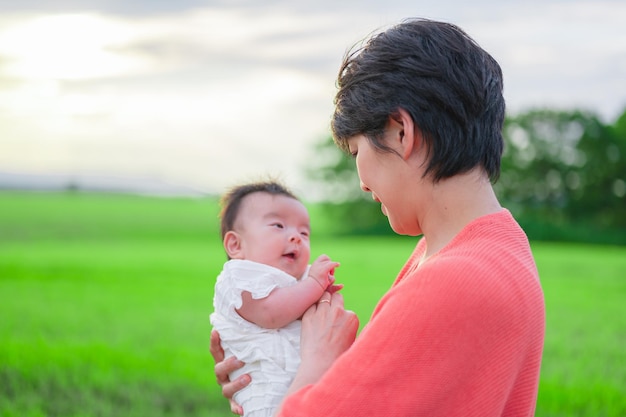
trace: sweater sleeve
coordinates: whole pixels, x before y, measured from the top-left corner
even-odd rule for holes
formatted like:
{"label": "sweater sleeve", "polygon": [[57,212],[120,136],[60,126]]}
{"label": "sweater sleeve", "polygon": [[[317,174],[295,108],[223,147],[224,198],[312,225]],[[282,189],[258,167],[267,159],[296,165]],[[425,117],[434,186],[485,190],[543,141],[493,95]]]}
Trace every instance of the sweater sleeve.
{"label": "sweater sleeve", "polygon": [[466,259],[444,258],[434,262],[428,262],[418,270],[406,273],[382,299],[368,324],[352,347],[340,357],[318,383],[303,388],[286,399],[279,415],[283,417],[347,416],[351,415],[364,416],[479,416],[484,417],[505,415],[508,400],[514,390],[529,353],[537,343],[532,341],[538,315],[527,314],[533,303],[519,303],[516,299],[522,289],[502,281],[497,268],[489,272],[485,264]]}

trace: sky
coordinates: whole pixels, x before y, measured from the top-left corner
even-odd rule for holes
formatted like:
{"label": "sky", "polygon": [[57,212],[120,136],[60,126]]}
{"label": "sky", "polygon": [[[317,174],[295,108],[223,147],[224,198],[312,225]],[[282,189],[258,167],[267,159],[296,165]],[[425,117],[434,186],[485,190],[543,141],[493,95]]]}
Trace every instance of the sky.
{"label": "sky", "polygon": [[456,23],[497,59],[503,70],[508,114],[515,114],[532,108],[585,109],[597,113],[606,122],[612,123],[626,108],[626,1],[489,0],[331,1],[230,0],[216,1],[182,0],[34,0],[0,1],[0,172],[48,175],[96,175],[120,178],[146,178],[185,186],[205,192],[218,193],[238,183],[270,176],[280,178],[299,193],[308,193],[304,170],[314,159],[313,144],[328,136],[338,68],[347,49],[370,33],[410,17],[423,17]]}

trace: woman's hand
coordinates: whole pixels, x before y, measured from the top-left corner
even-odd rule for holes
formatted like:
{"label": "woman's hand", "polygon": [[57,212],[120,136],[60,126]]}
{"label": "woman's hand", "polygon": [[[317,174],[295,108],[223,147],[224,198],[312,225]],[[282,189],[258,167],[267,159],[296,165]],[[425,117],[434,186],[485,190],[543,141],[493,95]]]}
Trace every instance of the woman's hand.
{"label": "woman's hand", "polygon": [[230,381],[229,376],[230,373],[242,367],[245,364],[234,357],[230,357],[224,360],[224,352],[221,346],[218,332],[214,330],[211,332],[210,345],[210,352],[215,362],[215,366],[214,370],[218,384],[222,387],[222,395],[229,400],[231,410],[234,414],[243,415],[243,408],[232,399],[234,394],[249,384],[252,378],[247,374],[243,374],[233,381]]}
{"label": "woman's hand", "polygon": [[306,385],[317,382],[325,372],[329,369],[336,359],[350,347],[355,340],[359,325],[358,318],[355,313],[344,309],[343,296],[337,292],[325,292],[318,303],[310,307],[305,313],[302,319],[301,342],[301,363],[293,383],[288,390],[287,395],[296,391]]}

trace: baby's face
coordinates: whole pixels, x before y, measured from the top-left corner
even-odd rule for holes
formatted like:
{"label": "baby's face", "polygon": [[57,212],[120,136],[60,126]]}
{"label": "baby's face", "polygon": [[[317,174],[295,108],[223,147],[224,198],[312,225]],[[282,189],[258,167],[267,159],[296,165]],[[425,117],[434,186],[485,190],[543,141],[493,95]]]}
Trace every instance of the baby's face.
{"label": "baby's face", "polygon": [[297,279],[301,278],[307,268],[310,256],[310,220],[308,212],[302,203],[295,199],[281,195],[274,195],[263,192],[255,192],[245,197],[241,204],[240,210],[235,223],[235,230],[241,238],[241,254],[237,258],[258,262],[275,267],[293,276]]}

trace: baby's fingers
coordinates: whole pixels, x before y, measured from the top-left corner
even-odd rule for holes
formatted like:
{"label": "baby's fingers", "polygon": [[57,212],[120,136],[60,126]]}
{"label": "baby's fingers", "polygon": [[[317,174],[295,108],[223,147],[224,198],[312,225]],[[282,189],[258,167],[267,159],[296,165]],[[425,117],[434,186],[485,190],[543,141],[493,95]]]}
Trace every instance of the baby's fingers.
{"label": "baby's fingers", "polygon": [[336,292],[341,290],[344,286],[343,284],[333,284],[328,287],[327,290],[329,292],[332,294]]}

